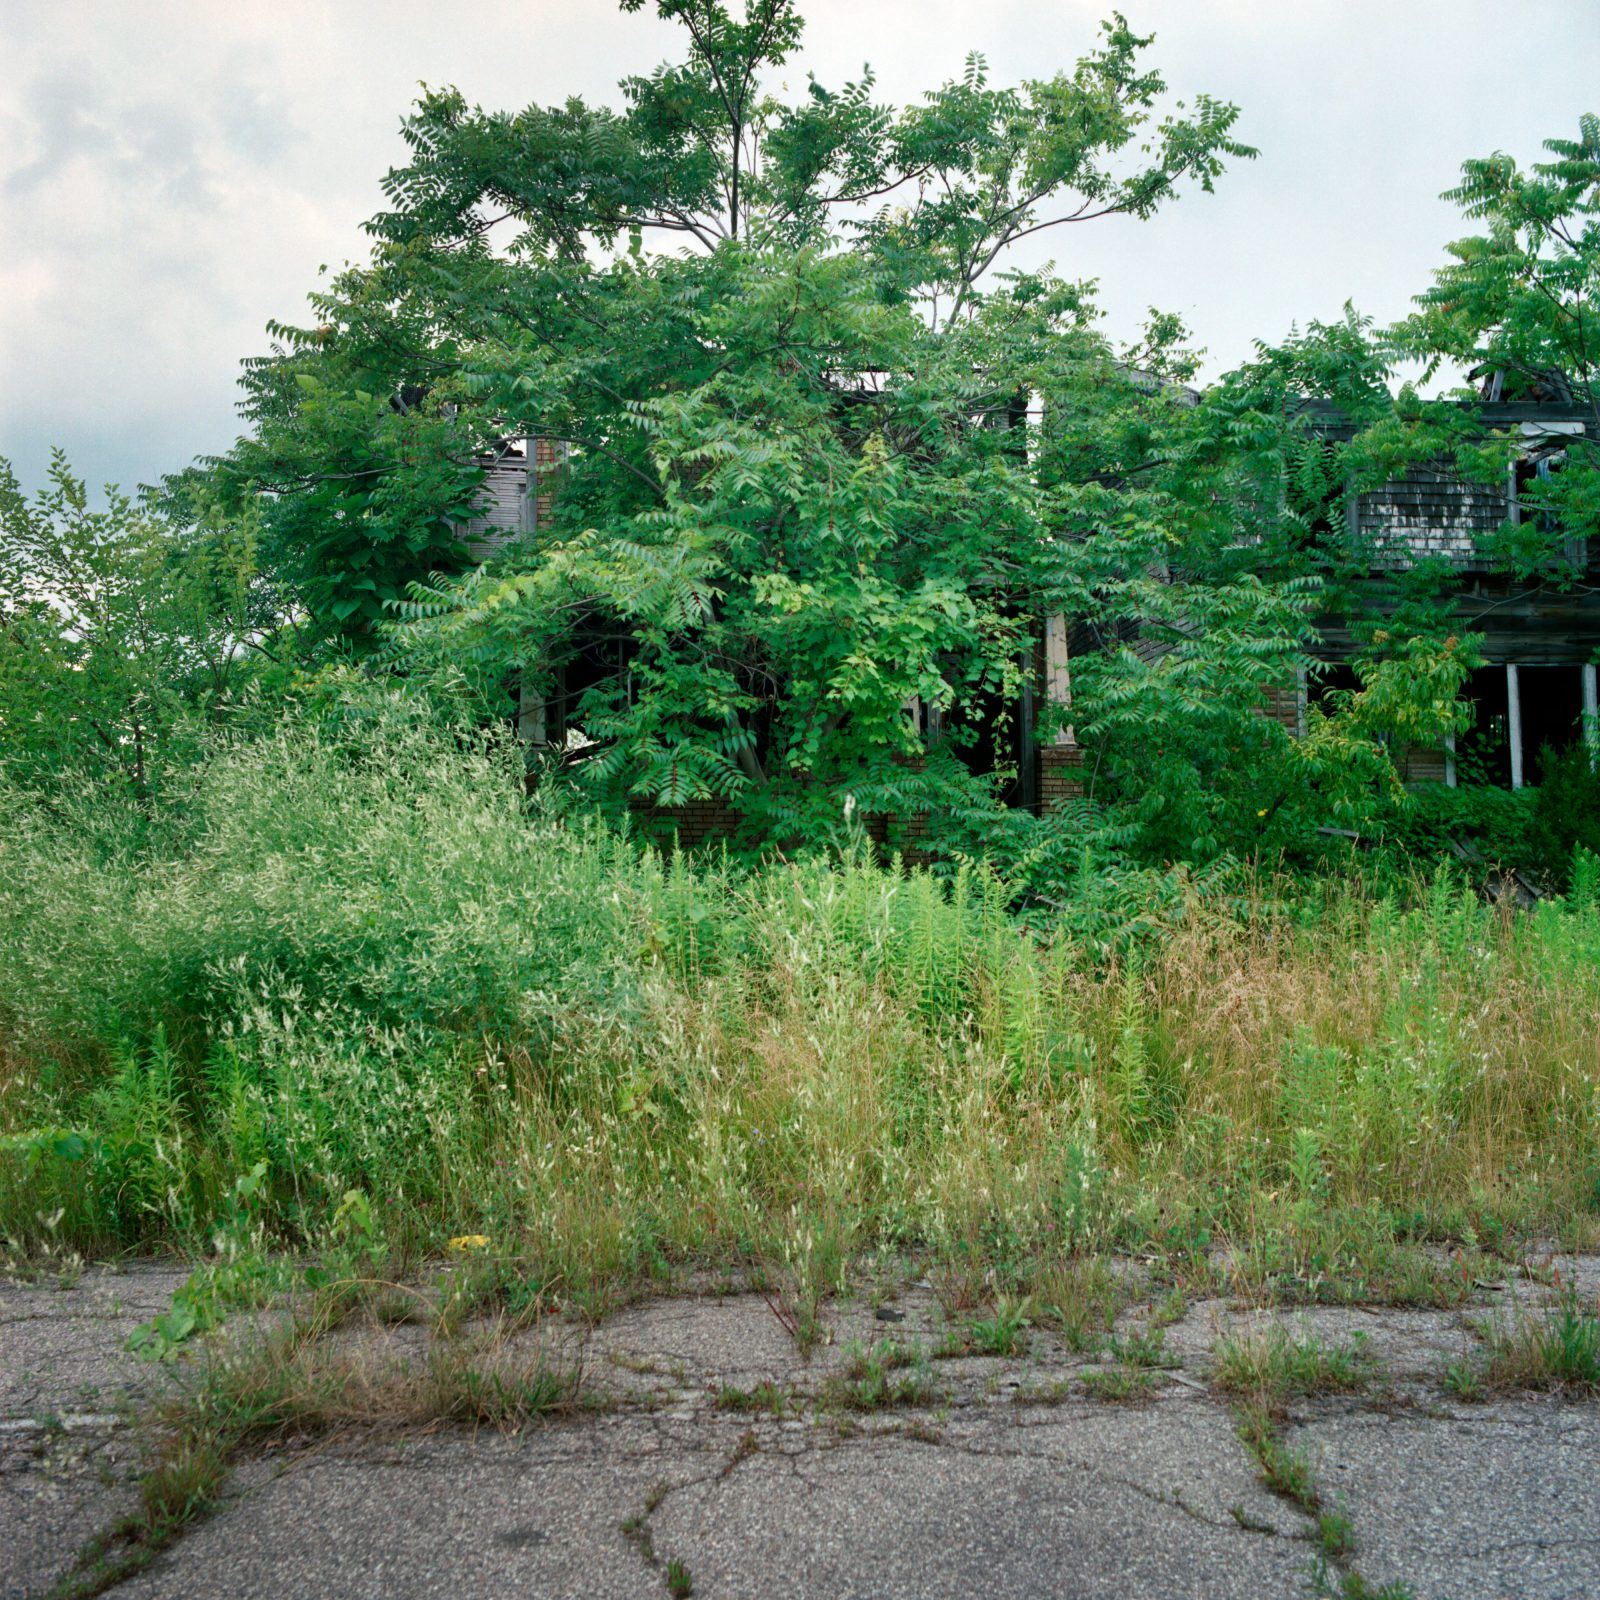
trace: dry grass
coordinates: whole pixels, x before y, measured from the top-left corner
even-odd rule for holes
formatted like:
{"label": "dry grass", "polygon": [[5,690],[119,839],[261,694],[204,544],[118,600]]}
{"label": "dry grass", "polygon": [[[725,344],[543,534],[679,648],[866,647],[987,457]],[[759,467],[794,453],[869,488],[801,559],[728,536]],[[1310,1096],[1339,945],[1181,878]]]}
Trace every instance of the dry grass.
{"label": "dry grass", "polygon": [[353,1329],[348,1284],[314,1297],[288,1325],[254,1339],[240,1338],[215,1348],[187,1385],[146,1420],[151,1450],[140,1480],[139,1508],[90,1542],[55,1593],[55,1600],[87,1600],[138,1571],[213,1507],[240,1451],[253,1445],[307,1443],[346,1433],[410,1433],[447,1424],[514,1432],[540,1419],[572,1410],[582,1403],[582,1369],[553,1356],[539,1339],[518,1338],[501,1324],[467,1337],[429,1337],[419,1349],[401,1350],[375,1319]]}
{"label": "dry grass", "polygon": [[1101,1347],[1111,1332],[1118,1311],[1130,1296],[1130,1288],[1102,1256],[1046,1261],[1034,1282],[1034,1302],[1040,1322],[1058,1331],[1070,1350],[1091,1353]]}

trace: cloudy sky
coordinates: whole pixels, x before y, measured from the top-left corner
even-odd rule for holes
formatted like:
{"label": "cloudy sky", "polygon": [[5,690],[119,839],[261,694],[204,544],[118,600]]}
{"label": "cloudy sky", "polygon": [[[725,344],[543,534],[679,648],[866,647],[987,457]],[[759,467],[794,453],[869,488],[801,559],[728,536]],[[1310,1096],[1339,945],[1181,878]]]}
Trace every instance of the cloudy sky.
{"label": "cloudy sky", "polygon": [[[362,255],[361,222],[380,207],[379,179],[403,154],[397,126],[419,83],[454,84],[486,107],[613,96],[616,78],[679,54],[675,35],[651,16],[621,16],[610,0],[507,0],[475,7],[435,0],[278,0],[255,6],[208,0],[2,0],[0,19],[0,450],[35,484],[55,443],[92,479],[138,484],[232,440],[238,361],[264,349],[266,319],[296,320],[321,267]],[[1061,271],[1100,278],[1112,331],[1131,330],[1150,304],[1184,314],[1217,372],[1305,319],[1334,317],[1347,299],[1381,320],[1401,313],[1459,229],[1453,208],[1439,200],[1464,157],[1502,149],[1529,160],[1545,137],[1572,135],[1580,112],[1600,109],[1600,0],[1122,0],[1131,23],[1158,36],[1150,55],[1178,97],[1201,89],[1242,106],[1239,134],[1262,154],[1226,175],[1214,196],[1190,195],[1149,224],[1111,220],[1046,236]],[[808,0],[808,41],[786,75],[797,90],[808,67],[833,84],[872,62],[886,98],[905,99],[958,72],[968,50],[983,52],[997,81],[1044,75],[1071,64],[1093,41],[1100,0]]]}

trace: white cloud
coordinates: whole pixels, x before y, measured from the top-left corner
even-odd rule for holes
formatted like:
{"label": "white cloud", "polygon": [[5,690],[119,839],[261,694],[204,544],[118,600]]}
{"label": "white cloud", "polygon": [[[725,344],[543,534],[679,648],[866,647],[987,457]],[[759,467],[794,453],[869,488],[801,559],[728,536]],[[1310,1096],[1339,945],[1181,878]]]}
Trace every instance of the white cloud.
{"label": "white cloud", "polygon": [[[11,0],[0,15],[0,240],[0,451],[36,482],[54,441],[91,477],[143,481],[232,439],[237,361],[264,348],[266,319],[299,317],[318,268],[362,253],[361,222],[381,206],[381,174],[404,156],[397,125],[421,81],[458,84],[469,98],[494,107],[613,95],[616,79],[678,52],[673,32],[648,15],[621,16],[608,0],[538,0],[474,9],[419,0],[283,0],[272,6],[218,6],[214,0]],[[1150,225],[1114,221],[1046,236],[1042,248],[1070,275],[1099,277],[1113,329],[1130,331],[1150,303],[1184,313],[1218,367],[1242,358],[1254,337],[1279,338],[1295,320],[1335,316],[1346,297],[1382,319],[1402,313],[1459,224],[1439,195],[1465,156],[1503,147],[1526,159],[1594,106],[1591,69],[1600,41],[1600,9],[1586,0],[1295,0],[1122,0],[1133,26],[1159,34],[1152,55],[1177,96],[1203,89],[1243,106],[1240,134],[1263,153],[1226,174],[1214,197],[1188,196]],[[810,0],[808,41],[786,74],[796,90],[808,66],[835,83],[873,61],[885,96],[903,99],[958,71],[968,49],[983,51],[997,80],[1050,74],[1091,46],[1100,6],[1081,0]]]}

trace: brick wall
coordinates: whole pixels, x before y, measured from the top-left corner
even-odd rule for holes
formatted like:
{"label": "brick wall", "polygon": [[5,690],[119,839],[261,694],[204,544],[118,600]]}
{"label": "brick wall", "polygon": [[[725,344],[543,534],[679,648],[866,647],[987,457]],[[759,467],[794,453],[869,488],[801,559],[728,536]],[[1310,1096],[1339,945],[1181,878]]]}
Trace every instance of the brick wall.
{"label": "brick wall", "polygon": [[1445,783],[1447,774],[1445,749],[1441,748],[1428,750],[1413,746],[1405,748],[1397,764],[1403,781],[1407,783]]}
{"label": "brick wall", "polygon": [[535,526],[542,526],[551,514],[553,498],[551,484],[553,471],[565,458],[566,448],[565,444],[541,438],[534,440]]}
{"label": "brick wall", "polygon": [[681,848],[690,849],[710,841],[731,837],[739,818],[730,804],[722,798],[710,798],[675,807],[639,805],[634,810],[639,824],[646,836],[665,846],[671,844],[675,836]]}
{"label": "brick wall", "polygon": [[1041,809],[1047,810],[1067,799],[1081,797],[1084,792],[1083,769],[1085,753],[1080,745],[1043,745],[1039,751],[1040,769],[1040,783],[1039,788]]}
{"label": "brick wall", "polygon": [[[644,835],[665,848],[675,841],[686,850],[731,837],[738,827],[738,813],[725,799],[711,798],[676,807],[652,806],[641,803],[634,807],[635,818]],[[898,852],[908,866],[925,865],[930,858],[923,846],[928,832],[926,815],[905,816],[876,814],[864,817],[864,831],[886,858]]]}

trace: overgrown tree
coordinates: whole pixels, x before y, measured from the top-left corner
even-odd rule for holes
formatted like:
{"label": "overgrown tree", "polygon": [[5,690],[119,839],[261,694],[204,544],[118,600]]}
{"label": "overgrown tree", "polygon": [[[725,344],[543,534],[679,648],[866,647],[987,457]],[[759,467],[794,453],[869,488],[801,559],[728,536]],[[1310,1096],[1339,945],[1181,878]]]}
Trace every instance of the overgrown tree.
{"label": "overgrown tree", "polygon": [[255,532],[248,509],[241,520],[194,502],[189,524],[176,524],[110,487],[104,509],[93,508],[86,485],[58,451],[53,455],[47,485],[30,499],[23,494],[9,464],[0,458],[0,764],[26,783],[106,782],[145,803],[157,792],[172,764],[192,752],[206,725],[238,698],[269,650],[268,635],[281,625],[273,598],[258,570]]}
{"label": "overgrown tree", "polygon": [[[1182,327],[1158,314],[1135,349],[1115,349],[1098,328],[1093,286],[1006,268],[1006,251],[1024,237],[1112,215],[1144,218],[1252,152],[1235,138],[1236,109],[1202,96],[1162,114],[1165,86],[1120,15],[1072,70],[1007,89],[991,85],[982,61],[905,109],[877,102],[872,75],[786,101],[769,82],[801,40],[794,0],[752,0],[738,17],[718,0],[658,0],[688,36],[685,60],[624,83],[621,111],[570,102],[506,115],[470,107],[453,89],[427,93],[403,128],[411,160],[386,180],[391,208],[372,222],[373,258],[314,297],[315,326],[278,329],[280,348],[246,375],[254,432],[212,470],[227,493],[260,495],[267,548],[326,634],[500,701],[514,681],[562,714],[568,771],[617,803],[727,796],[759,838],[826,838],[847,811],[932,816],[936,848],[993,847],[1019,823],[997,805],[1017,756],[1009,720],[1048,614],[1065,613],[1092,648],[1076,668],[1073,720],[1097,797],[1114,799],[1147,850],[1171,856],[1273,846],[1305,824],[1309,759],[1258,713],[1265,691],[1295,679],[1320,570],[1282,533],[1296,514],[1282,487],[1308,431],[1270,372],[1195,404]],[[499,559],[477,567],[460,544],[487,452],[527,435],[565,450],[552,516]],[[1043,707],[1039,733],[1049,739],[1066,711]]]}
{"label": "overgrown tree", "polygon": [[1452,455],[1464,476],[1491,486],[1502,485],[1525,441],[1508,435],[1484,436],[1474,403],[1487,390],[1495,399],[1575,402],[1589,414],[1588,433],[1565,440],[1559,469],[1535,476],[1522,490],[1523,515],[1501,527],[1490,550],[1520,577],[1540,577],[1567,587],[1584,580],[1580,541],[1600,535],[1600,117],[1585,115],[1575,139],[1550,139],[1543,146],[1551,159],[1523,168],[1503,152],[1463,163],[1461,184],[1446,194],[1480,230],[1449,245],[1450,260],[1417,298],[1415,311],[1388,332],[1391,356],[1424,363],[1424,381],[1449,364],[1478,381],[1441,404],[1426,405],[1405,394],[1390,424],[1373,432],[1373,453],[1407,459],[1429,449]]}

